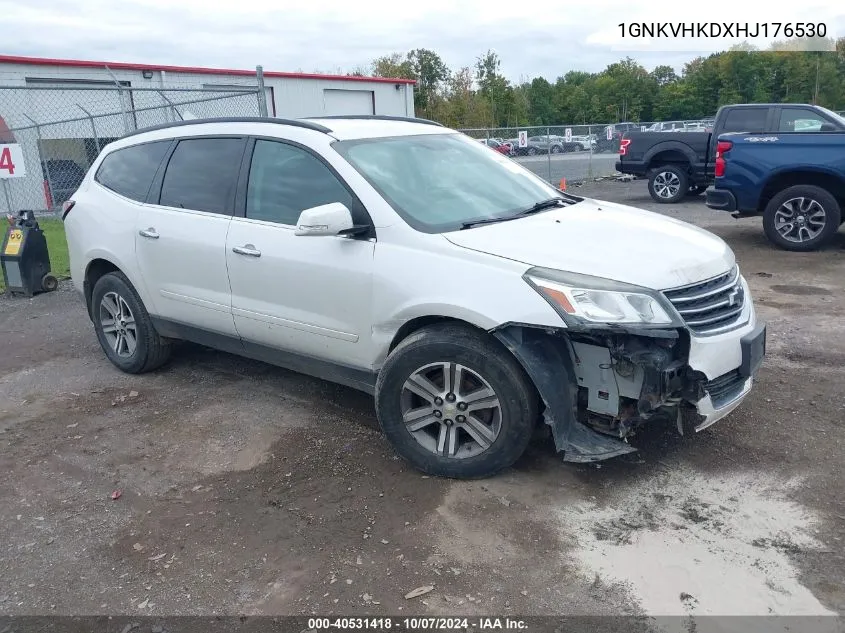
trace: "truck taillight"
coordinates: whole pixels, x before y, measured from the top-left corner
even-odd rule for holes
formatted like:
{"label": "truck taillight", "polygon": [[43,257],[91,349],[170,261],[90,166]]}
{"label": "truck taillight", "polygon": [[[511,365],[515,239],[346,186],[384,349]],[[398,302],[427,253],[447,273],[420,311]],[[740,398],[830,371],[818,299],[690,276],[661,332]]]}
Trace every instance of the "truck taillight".
{"label": "truck taillight", "polygon": [[630,145],[631,141],[631,139],[625,139],[623,138],[620,142],[619,154],[622,155],[626,155],[628,146]]}
{"label": "truck taillight", "polygon": [[724,155],[732,149],[732,141],[718,141],[716,149],[715,167],[714,172],[715,177],[720,177],[724,176],[725,168],[725,164]]}

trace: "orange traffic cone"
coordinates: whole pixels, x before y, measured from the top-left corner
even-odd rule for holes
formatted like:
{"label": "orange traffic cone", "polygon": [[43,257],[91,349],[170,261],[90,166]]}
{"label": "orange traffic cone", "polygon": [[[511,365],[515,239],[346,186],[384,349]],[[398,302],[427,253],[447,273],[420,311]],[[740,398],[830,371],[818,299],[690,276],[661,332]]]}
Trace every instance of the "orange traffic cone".
{"label": "orange traffic cone", "polygon": [[566,191],[567,186],[566,185],[566,180],[565,178],[561,178],[559,186],[559,189],[562,191]]}

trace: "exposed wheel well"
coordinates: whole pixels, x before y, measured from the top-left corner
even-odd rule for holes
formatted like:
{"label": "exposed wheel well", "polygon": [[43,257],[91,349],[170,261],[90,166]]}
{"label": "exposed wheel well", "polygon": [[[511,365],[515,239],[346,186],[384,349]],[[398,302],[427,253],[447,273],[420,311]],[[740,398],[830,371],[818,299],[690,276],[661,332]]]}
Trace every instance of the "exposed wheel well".
{"label": "exposed wheel well", "polygon": [[99,279],[110,272],[119,272],[120,269],[110,261],[103,259],[94,259],[88,266],[86,270],[83,285],[86,304],[90,318],[91,312],[91,300],[94,287]]}
{"label": "exposed wheel well", "polygon": [[773,197],[786,188],[797,185],[814,185],[827,190],[835,197],[841,206],[845,206],[845,180],[834,175],[810,171],[796,171],[783,174],[778,174],[770,178],[762,190],[758,205],[758,211],[763,211]]}
{"label": "exposed wheel well", "polygon": [[659,152],[649,160],[648,169],[651,170],[667,165],[674,165],[684,169],[689,170],[690,164],[688,157],[678,150],[667,150]]}

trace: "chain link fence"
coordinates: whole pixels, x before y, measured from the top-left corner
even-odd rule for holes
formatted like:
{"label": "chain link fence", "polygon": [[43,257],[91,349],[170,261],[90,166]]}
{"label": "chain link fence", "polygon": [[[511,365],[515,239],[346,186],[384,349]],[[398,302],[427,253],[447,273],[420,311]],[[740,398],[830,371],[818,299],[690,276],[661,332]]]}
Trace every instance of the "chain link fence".
{"label": "chain link fence", "polygon": [[11,214],[26,210],[55,212],[75,191],[101,150],[109,143],[129,133],[156,125],[192,119],[267,115],[265,91],[256,85],[241,88],[211,89],[169,87],[157,88],[134,88],[108,85],[101,87],[64,85],[28,86],[0,86],[0,144],[16,144],[14,157],[11,153],[3,160],[13,163],[15,173],[10,173],[9,165],[4,165],[0,181],[0,209]]}
{"label": "chain link fence", "polygon": [[[515,128],[484,128],[464,129],[460,131],[510,156],[538,175],[558,187],[565,179],[566,185],[616,176],[615,164],[617,160],[621,136],[628,131],[704,132],[712,129],[712,119],[698,120],[626,123],[547,126],[531,126]],[[521,131],[526,137],[525,145],[521,147],[519,141]]]}

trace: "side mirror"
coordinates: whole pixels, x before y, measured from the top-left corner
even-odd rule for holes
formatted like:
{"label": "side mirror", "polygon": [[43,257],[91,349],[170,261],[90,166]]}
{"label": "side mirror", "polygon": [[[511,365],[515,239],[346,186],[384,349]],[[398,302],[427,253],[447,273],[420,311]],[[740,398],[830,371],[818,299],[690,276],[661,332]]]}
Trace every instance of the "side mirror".
{"label": "side mirror", "polygon": [[298,218],[295,236],[345,236],[359,234],[370,227],[364,226],[357,226],[353,222],[350,210],[343,203],[335,202],[303,210]]}
{"label": "side mirror", "polygon": [[826,122],[822,124],[819,131],[822,132],[835,132],[839,130],[832,124]]}

